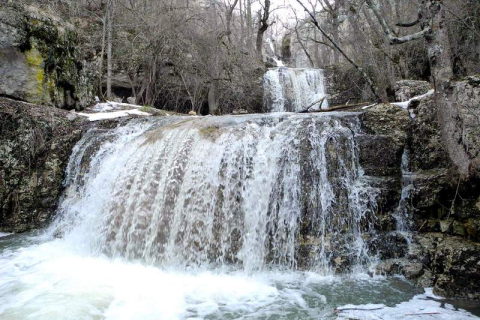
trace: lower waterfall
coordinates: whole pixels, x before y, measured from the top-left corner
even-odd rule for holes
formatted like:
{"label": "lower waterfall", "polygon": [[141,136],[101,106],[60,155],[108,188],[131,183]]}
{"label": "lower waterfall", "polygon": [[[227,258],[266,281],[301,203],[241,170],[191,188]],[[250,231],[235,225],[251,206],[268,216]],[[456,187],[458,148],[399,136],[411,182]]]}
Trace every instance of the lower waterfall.
{"label": "lower waterfall", "polygon": [[237,117],[212,117],[204,119],[167,118],[150,121],[134,121],[124,127],[104,132],[92,131],[79,142],[71,158],[67,181],[68,189],[60,208],[60,218],[53,228],[57,234],[64,233],[67,241],[78,241],[77,245],[96,253],[145,261],[149,264],[183,268],[221,266],[236,266],[247,271],[261,270],[272,265],[285,269],[308,268],[330,273],[336,259],[349,266],[364,266],[372,260],[364,241],[364,233],[371,233],[374,217],[371,209],[375,202],[375,191],[365,183],[358,163],[355,136],[359,124],[356,116],[253,115]]}
{"label": "lower waterfall", "polygon": [[353,113],[305,114],[275,114],[213,117],[156,117],[136,119],[112,129],[102,129],[101,125],[87,132],[75,147],[68,166],[64,192],[55,220],[47,230],[37,233],[0,236],[0,320],[193,320],[280,319],[284,320],[353,319],[400,319],[407,313],[426,312],[442,315],[441,319],[472,319],[472,315],[447,304],[445,309],[430,292],[425,293],[401,277],[386,277],[366,272],[376,258],[368,243],[377,236],[373,227],[377,219],[374,214],[378,190],[370,186],[359,163],[356,137],[360,130],[358,115]]}

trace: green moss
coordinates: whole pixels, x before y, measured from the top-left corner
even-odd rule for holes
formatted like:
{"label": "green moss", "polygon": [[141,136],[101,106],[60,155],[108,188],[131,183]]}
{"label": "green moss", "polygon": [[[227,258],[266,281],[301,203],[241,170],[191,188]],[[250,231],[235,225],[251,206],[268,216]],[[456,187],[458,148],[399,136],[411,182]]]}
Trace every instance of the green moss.
{"label": "green moss", "polygon": [[56,85],[55,81],[53,77],[49,77],[47,82],[47,86],[50,98],[53,101],[55,101],[56,95]]}
{"label": "green moss", "polygon": [[219,127],[217,126],[209,126],[201,128],[199,130],[200,135],[206,138],[208,138],[214,140],[219,136]]}
{"label": "green moss", "polygon": [[43,65],[44,61],[42,56],[38,50],[34,47],[27,51],[25,55],[27,64],[32,71],[31,85],[29,89],[29,98],[34,102],[41,103],[45,102],[44,87],[46,77]]}
{"label": "green moss", "polygon": [[150,106],[144,106],[140,108],[139,111],[145,112],[156,115],[157,111],[161,111]]}

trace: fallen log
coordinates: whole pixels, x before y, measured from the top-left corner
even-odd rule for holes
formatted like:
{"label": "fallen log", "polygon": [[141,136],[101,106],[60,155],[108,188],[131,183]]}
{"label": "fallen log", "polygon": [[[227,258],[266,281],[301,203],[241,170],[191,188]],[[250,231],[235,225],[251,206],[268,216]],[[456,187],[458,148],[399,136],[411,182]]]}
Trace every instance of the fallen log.
{"label": "fallen log", "polygon": [[420,313],[408,313],[404,315],[406,316],[422,315],[429,315],[442,314],[439,312],[424,312]]}
{"label": "fallen log", "polygon": [[360,103],[348,105],[344,105],[334,106],[327,109],[323,109],[308,111],[312,113],[317,112],[329,112],[346,109],[363,106],[371,104],[370,102],[366,102],[364,103]]}
{"label": "fallen log", "polygon": [[312,103],[306,108],[298,112],[299,113],[309,113],[309,109],[318,103],[320,103],[320,109],[325,99],[325,97],[322,98]]}

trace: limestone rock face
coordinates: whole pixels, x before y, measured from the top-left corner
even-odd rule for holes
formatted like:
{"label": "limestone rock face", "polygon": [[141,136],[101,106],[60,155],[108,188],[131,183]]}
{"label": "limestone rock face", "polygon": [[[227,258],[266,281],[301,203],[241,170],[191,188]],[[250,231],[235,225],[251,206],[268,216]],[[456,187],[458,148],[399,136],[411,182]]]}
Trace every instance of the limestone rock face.
{"label": "limestone rock face", "polygon": [[[480,114],[480,77],[470,77],[460,81],[450,83],[449,90],[451,101],[460,112],[460,120],[464,129],[464,145],[471,161],[470,170],[473,173],[470,178],[462,178],[444,146],[438,121],[438,110],[433,96],[423,98],[410,106],[416,117],[410,117],[408,111],[392,105],[381,104],[366,110],[361,116],[362,127],[364,135],[358,136],[360,161],[366,174],[372,178],[373,185],[380,189],[377,212],[379,230],[383,231],[372,245],[371,249],[383,260],[377,267],[377,272],[381,274],[401,274],[422,286],[435,287],[435,292],[443,296],[473,299],[480,299],[480,191],[477,170],[479,154],[480,139],[478,118]],[[408,178],[411,183],[409,202],[411,206],[409,216],[413,238],[407,249],[405,239],[398,233],[388,233],[395,230],[395,215],[402,188],[402,173],[400,169],[402,150],[409,150]],[[413,85],[408,82],[410,90],[403,90],[399,99],[405,101],[430,89],[427,85],[417,84]]]}
{"label": "limestone rock face", "polygon": [[86,120],[67,111],[51,107],[39,106],[7,99],[0,97],[0,231],[13,232],[20,232],[39,227],[49,220],[56,206],[62,187],[65,169],[73,146],[81,137],[82,127]]}
{"label": "limestone rock face", "polygon": [[451,83],[450,88],[455,98],[456,107],[459,108],[464,129],[464,141],[469,146],[466,150],[470,155],[472,166],[473,178],[465,180],[459,176],[455,166],[449,157],[441,137],[440,129],[437,119],[437,107],[432,97],[422,99],[414,111],[416,115],[412,125],[412,131],[409,143],[413,185],[412,204],[416,211],[413,217],[417,228],[423,231],[434,232],[441,231],[447,234],[461,235],[476,241],[480,239],[477,224],[480,219],[480,207],[475,206],[480,196],[479,183],[475,176],[478,171],[474,166],[479,160],[478,146],[479,132],[479,126],[475,124],[475,116],[480,110],[480,88],[475,85],[474,76],[469,79]]}
{"label": "limestone rock face", "polygon": [[82,109],[91,103],[94,96],[93,77],[78,46],[78,38],[72,26],[58,18],[45,13],[35,8],[11,4],[0,7],[0,75],[0,95],[37,104],[45,104],[68,109]]}
{"label": "limestone rock face", "polygon": [[471,161],[469,170],[471,175],[480,178],[480,76],[471,76],[459,81],[450,83],[450,88],[448,88],[450,98],[448,102],[454,104],[454,107],[458,109],[462,124],[463,131],[462,138],[462,143]]}
{"label": "limestone rock face", "polygon": [[399,102],[406,101],[414,97],[427,93],[431,88],[430,83],[426,81],[410,80],[401,80],[396,82],[394,87],[395,93],[395,99]]}
{"label": "limestone rock face", "polygon": [[365,173],[369,177],[371,185],[379,190],[377,215],[381,221],[379,223],[379,228],[383,231],[390,231],[395,230],[395,222],[391,214],[397,207],[401,192],[401,160],[403,151],[408,140],[410,130],[411,122],[408,111],[389,104],[380,104],[368,109],[360,117],[363,135],[359,135],[356,139],[359,147],[359,161]]}

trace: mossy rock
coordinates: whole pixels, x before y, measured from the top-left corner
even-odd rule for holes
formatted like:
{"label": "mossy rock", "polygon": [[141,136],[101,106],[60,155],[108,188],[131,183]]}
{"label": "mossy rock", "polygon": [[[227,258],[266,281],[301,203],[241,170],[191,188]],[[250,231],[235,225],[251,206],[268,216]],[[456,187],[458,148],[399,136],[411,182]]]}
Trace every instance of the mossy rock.
{"label": "mossy rock", "polygon": [[79,40],[75,31],[67,22],[32,7],[24,7],[13,3],[0,8],[0,30],[6,35],[2,38],[0,50],[0,72],[3,76],[0,80],[0,94],[32,103],[50,105],[67,109],[82,109],[89,105],[95,95],[95,90],[92,72],[86,67],[84,54],[79,50]]}

